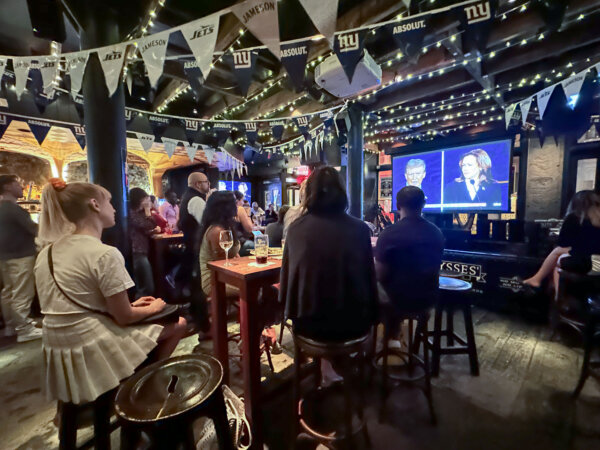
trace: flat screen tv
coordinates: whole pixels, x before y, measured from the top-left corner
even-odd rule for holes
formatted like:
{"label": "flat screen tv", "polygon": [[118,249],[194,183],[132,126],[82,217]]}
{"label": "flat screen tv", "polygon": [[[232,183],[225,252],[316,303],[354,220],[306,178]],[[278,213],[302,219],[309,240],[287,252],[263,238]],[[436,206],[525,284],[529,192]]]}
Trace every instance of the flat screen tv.
{"label": "flat screen tv", "polygon": [[477,212],[506,212],[510,210],[509,193],[509,184],[511,164],[511,140],[503,140],[442,149],[424,153],[396,156],[392,160],[392,191],[393,209],[397,210],[396,195],[399,190],[408,185],[418,186],[425,192],[427,202],[423,211],[427,213]]}
{"label": "flat screen tv", "polygon": [[249,182],[245,182],[241,181],[241,182],[234,181],[233,184],[233,190],[241,191],[243,195],[244,193],[244,199],[251,203],[252,202],[251,197],[251,185]]}

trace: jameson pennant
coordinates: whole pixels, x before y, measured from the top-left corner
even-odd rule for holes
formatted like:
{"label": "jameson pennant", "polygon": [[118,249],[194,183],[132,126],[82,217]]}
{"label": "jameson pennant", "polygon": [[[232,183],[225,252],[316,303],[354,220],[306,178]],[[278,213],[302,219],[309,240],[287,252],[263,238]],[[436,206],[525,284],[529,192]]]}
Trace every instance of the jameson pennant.
{"label": "jameson pennant", "polygon": [[59,61],[58,57],[50,56],[51,57],[39,58],[39,69],[41,74],[43,87],[43,92],[48,95],[50,95],[54,92],[54,88],[53,83],[55,80],[58,73],[59,67]]}
{"label": "jameson pennant", "polygon": [[71,93],[74,98],[81,89],[83,76],[89,56],[89,52],[85,51],[80,52],[70,53],[64,55],[66,60],[67,72],[69,74],[71,83]]}
{"label": "jameson pennant", "polygon": [[231,54],[226,54],[223,58],[229,65],[232,69],[239,85],[242,95],[246,96],[250,85],[255,64],[258,54],[258,52],[250,50],[239,50],[234,52]]}
{"label": "jameson pennant", "polygon": [[161,136],[167,127],[170,123],[170,118],[166,117],[154,115],[148,115],[148,121],[152,130],[153,134],[156,136]]}
{"label": "jameson pennant", "polygon": [[196,143],[190,144],[185,143],[184,146],[187,154],[189,158],[192,163],[195,161],[195,157],[198,149],[198,145],[200,145]]}
{"label": "jameson pennant", "polygon": [[560,82],[567,98],[567,102],[571,105],[575,106],[576,102],[571,103],[570,101],[571,97],[579,94],[582,86],[587,74],[587,69],[575,75],[564,80]]}
{"label": "jameson pennant", "polygon": [[204,79],[208,77],[210,70],[218,32],[219,25],[220,13],[216,13],[211,15],[184,25],[180,28],[196,60]]}
{"label": "jameson pennant", "polygon": [[253,144],[257,141],[258,137],[258,124],[255,122],[244,122],[248,143]]}
{"label": "jameson pennant", "polygon": [[196,60],[190,60],[184,62],[183,68],[192,89],[193,96],[197,101],[200,97],[201,90],[204,80],[200,69]]}
{"label": "jameson pennant", "polygon": [[540,91],[536,94],[537,100],[537,105],[539,112],[541,118],[543,118],[549,101],[554,90],[557,85],[555,84]]}
{"label": "jameson pennant", "polygon": [[29,57],[22,57],[18,58],[13,58],[13,66],[15,77],[15,88],[17,96],[19,100],[23,92],[25,91],[29,72],[32,67],[33,62],[33,58]]}
{"label": "jameson pennant", "polygon": [[167,31],[151,35],[146,38],[138,39],[138,49],[144,61],[148,74],[151,86],[155,87],[163,71],[170,31],[168,29]]}
{"label": "jameson pennant", "polygon": [[155,136],[152,134],[147,134],[138,132],[134,132],[143,149],[147,154],[150,149],[151,149],[155,141]]}
{"label": "jameson pennant", "polygon": [[82,150],[84,150],[86,145],[86,137],[85,126],[81,125],[73,125],[72,127],[71,125],[71,130]]}
{"label": "jameson pennant", "polygon": [[108,91],[108,96],[112,97],[117,88],[119,83],[127,49],[127,43],[123,43],[97,49],[96,52],[103,70],[106,84]]}
{"label": "jameson pennant", "polygon": [[178,140],[165,137],[160,138],[164,144],[164,148],[170,160],[171,159],[179,143],[179,141]]}
{"label": "jameson pennant", "polygon": [[430,15],[426,15],[413,19],[409,18],[404,20],[392,23],[384,27],[391,33],[396,44],[409,59],[414,60],[420,56],[422,51],[422,44],[430,26]]}
{"label": "jameson pennant", "polygon": [[280,59],[279,20],[278,13],[277,0],[247,0],[244,2],[232,5],[231,10],[247,29],[270,50],[277,59]]}
{"label": "jameson pennant", "polygon": [[498,0],[487,0],[470,4],[457,8],[461,25],[464,32],[465,39],[474,43],[478,50],[483,51],[485,50],[494,19],[496,10],[498,5]]}
{"label": "jameson pennant", "polygon": [[328,41],[330,48],[334,49],[334,35],[336,28],[338,5],[339,0],[299,0],[304,9],[316,28]]}
{"label": "jameson pennant", "polygon": [[506,128],[508,129],[511,119],[512,119],[517,106],[517,103],[506,106],[505,111],[505,118]]}
{"label": "jameson pennant", "polygon": [[299,90],[303,89],[305,76],[306,65],[309,51],[310,39],[304,41],[295,43],[283,44],[281,46],[280,57],[282,65],[284,66],[294,86]]}
{"label": "jameson pennant", "polygon": [[42,144],[44,140],[53,125],[49,122],[41,120],[30,118],[25,120],[26,121],[31,131],[40,145]]}
{"label": "jameson pennant", "polygon": [[530,97],[520,102],[521,116],[521,120],[523,125],[525,125],[529,113],[533,98],[533,96]]}
{"label": "jameson pennant", "polygon": [[363,55],[364,44],[367,30],[359,30],[351,32],[336,35],[334,46],[334,50],[343,68],[350,83],[352,83],[352,80],[354,73],[356,67]]}
{"label": "jameson pennant", "polygon": [[269,124],[272,130],[272,134],[274,138],[278,141],[282,139],[283,134],[284,130],[285,122],[280,120],[281,121],[270,121]]}

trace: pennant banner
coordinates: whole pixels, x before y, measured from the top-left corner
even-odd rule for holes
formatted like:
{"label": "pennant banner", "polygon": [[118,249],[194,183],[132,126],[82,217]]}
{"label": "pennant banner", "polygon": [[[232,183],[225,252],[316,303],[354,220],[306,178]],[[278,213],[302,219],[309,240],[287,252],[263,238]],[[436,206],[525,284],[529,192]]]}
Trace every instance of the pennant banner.
{"label": "pennant banner", "polygon": [[352,82],[353,77],[356,66],[363,56],[364,43],[367,30],[360,30],[352,32],[336,35],[335,39],[334,50],[339,60],[350,83]]}
{"label": "pennant banner", "polygon": [[196,138],[200,129],[200,123],[198,120],[190,119],[184,119],[185,131],[188,141],[193,142]]}
{"label": "pennant banner", "polygon": [[153,133],[156,137],[161,136],[166,128],[170,123],[170,119],[167,117],[155,115],[151,115],[147,118],[152,129]]}
{"label": "pennant banner", "polygon": [[143,149],[146,153],[151,149],[155,141],[155,136],[152,134],[148,134],[137,132],[135,134]]}
{"label": "pennant banner", "polygon": [[247,137],[250,144],[252,144],[256,142],[258,138],[258,126],[256,122],[245,122],[245,128]]}
{"label": "pennant banner", "polygon": [[458,8],[460,21],[464,32],[465,39],[474,43],[477,49],[483,52],[485,50],[495,16],[495,12],[498,5],[498,0],[487,0],[464,6]]}
{"label": "pennant banner", "polygon": [[269,49],[274,54],[277,59],[280,59],[279,22],[277,0],[272,0],[268,1],[262,0],[247,0],[247,1],[233,5],[231,10],[247,29]]}
{"label": "pennant banner", "polygon": [[168,138],[162,137],[161,140],[163,141],[165,150],[169,158],[170,159],[173,155],[179,143],[179,141],[175,139]]}
{"label": "pennant banner", "polygon": [[216,151],[214,148],[206,146],[202,146],[206,158],[209,165],[212,164],[213,159]]}
{"label": "pennant banner", "polygon": [[82,150],[84,150],[86,145],[86,139],[85,126],[81,125],[74,125],[70,127],[72,132],[76,139]]}
{"label": "pennant banner", "polygon": [[19,100],[26,87],[29,72],[32,66],[33,61],[32,58],[26,57],[22,58],[13,58],[13,66],[15,77],[15,88],[17,96]]}
{"label": "pennant banner", "polygon": [[553,92],[557,84],[555,84],[541,91],[536,94],[537,100],[537,105],[539,112],[541,118],[543,118],[547,106]]}
{"label": "pennant banner", "polygon": [[300,130],[303,135],[307,135],[308,133],[308,129],[310,124],[310,120],[308,116],[302,116],[294,118],[294,121]]}
{"label": "pennant banner", "polygon": [[185,144],[184,146],[187,154],[189,158],[192,163],[195,161],[195,156],[197,152],[198,148],[198,144],[195,143],[190,145],[189,144]]}
{"label": "pennant banner", "polygon": [[81,90],[82,84],[82,80],[87,62],[89,57],[89,52],[81,51],[83,52],[70,53],[65,55],[67,70],[68,75],[69,73],[71,84],[71,91],[73,98]]}
{"label": "pennant banner", "polygon": [[288,73],[293,84],[297,89],[301,90],[304,86],[305,73],[309,51],[310,39],[302,42],[281,45],[280,58],[282,64]]}
{"label": "pennant banner", "polygon": [[283,136],[284,129],[285,123],[284,121],[272,121],[268,123],[271,128],[273,137],[277,140],[281,140]]}
{"label": "pennant banner", "polygon": [[39,69],[41,74],[43,86],[43,93],[50,95],[54,92],[54,87],[53,83],[55,80],[58,73],[59,65],[59,61],[58,57],[51,56],[39,60]]}
{"label": "pennant banner", "polygon": [[517,103],[506,106],[505,111],[505,118],[506,128],[508,128],[511,120],[513,117],[517,104],[515,104]]}
{"label": "pennant banner", "polygon": [[159,33],[140,39],[138,42],[138,48],[146,67],[151,86],[155,87],[163,71],[170,31],[167,31]]}
{"label": "pennant banner", "polygon": [[571,103],[571,97],[579,94],[587,73],[587,69],[579,73],[560,82],[567,98],[567,103],[574,109],[576,102]]}
{"label": "pennant banner", "polygon": [[256,51],[246,50],[238,50],[240,51],[235,51],[231,54],[226,54],[223,59],[227,62],[233,71],[243,96],[246,96],[250,85],[255,64],[258,54]]}
{"label": "pennant banner", "polygon": [[44,140],[53,125],[49,122],[36,119],[27,119],[26,121],[31,131],[40,145],[42,144]]}
{"label": "pennant banner", "polygon": [[533,96],[532,96],[520,102],[521,114],[521,120],[523,125],[525,125],[533,99]]}
{"label": "pennant banner", "polygon": [[184,71],[192,89],[193,96],[198,101],[200,94],[203,83],[203,79],[202,72],[200,69],[196,60],[191,61],[185,61],[183,67],[184,67]]}
{"label": "pennant banner", "polygon": [[304,9],[316,28],[327,40],[331,49],[334,49],[334,34],[336,30],[338,4],[339,0],[299,0]]}
{"label": "pennant banner", "polygon": [[213,129],[216,133],[218,146],[223,146],[230,137],[233,126],[229,123],[217,123],[213,125]]}
{"label": "pennant banner", "polygon": [[204,18],[188,23],[180,28],[196,60],[204,79],[207,79],[209,73],[217,37],[219,25],[220,13],[216,13]]}
{"label": "pennant banner", "polygon": [[395,43],[409,59],[413,60],[421,55],[423,42],[426,35],[430,29],[430,16],[426,15],[412,20],[406,20],[397,22],[390,24],[385,27],[390,31]]}
{"label": "pennant banner", "polygon": [[125,43],[101,48],[96,50],[103,70],[109,97],[113,95],[117,88],[121,77],[121,73],[125,58],[126,49],[128,44]]}

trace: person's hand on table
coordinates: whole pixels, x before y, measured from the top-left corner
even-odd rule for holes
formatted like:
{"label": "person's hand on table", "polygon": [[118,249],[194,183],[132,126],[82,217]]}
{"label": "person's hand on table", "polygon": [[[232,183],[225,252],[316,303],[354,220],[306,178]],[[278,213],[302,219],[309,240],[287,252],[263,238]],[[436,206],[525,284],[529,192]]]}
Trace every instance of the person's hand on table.
{"label": "person's hand on table", "polygon": [[156,300],[154,297],[150,296],[143,296],[145,297],[141,297],[132,303],[133,308],[134,307],[142,307],[150,305],[152,302]]}

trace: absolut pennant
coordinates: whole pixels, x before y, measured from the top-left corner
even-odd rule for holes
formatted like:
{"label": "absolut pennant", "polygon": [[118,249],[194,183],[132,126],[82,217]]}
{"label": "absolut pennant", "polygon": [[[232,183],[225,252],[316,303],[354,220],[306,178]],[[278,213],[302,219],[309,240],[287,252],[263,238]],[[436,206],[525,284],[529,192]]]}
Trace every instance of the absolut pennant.
{"label": "absolut pennant", "polygon": [[306,65],[309,51],[310,39],[304,41],[288,44],[281,45],[280,56],[281,62],[289,75],[294,86],[299,90],[303,89],[305,76]]}
{"label": "absolut pennant", "polygon": [[430,15],[425,15],[414,19],[408,18],[404,20],[389,24],[385,27],[391,34],[395,43],[408,58],[413,60],[421,54],[423,41],[429,29],[430,19]]}

